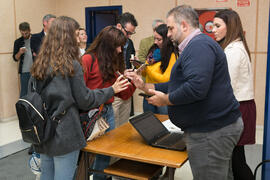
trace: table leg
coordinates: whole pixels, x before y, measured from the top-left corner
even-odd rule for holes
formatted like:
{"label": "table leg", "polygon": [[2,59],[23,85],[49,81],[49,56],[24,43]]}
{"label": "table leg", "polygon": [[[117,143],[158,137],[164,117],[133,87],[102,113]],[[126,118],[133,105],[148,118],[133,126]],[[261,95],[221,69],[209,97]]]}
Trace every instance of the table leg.
{"label": "table leg", "polygon": [[174,180],[175,168],[168,167],[169,169],[169,180]]}
{"label": "table leg", "polygon": [[88,155],[89,161],[89,167],[92,167],[95,159],[96,154],[90,153],[88,153],[89,157]]}
{"label": "table leg", "polygon": [[85,160],[84,158],[85,162],[85,180],[90,180],[89,175],[90,177],[89,171],[89,167],[90,169],[93,165],[95,158],[95,154],[86,152],[84,152]]}
{"label": "table leg", "polygon": [[84,152],[85,167],[85,180],[89,180],[89,178],[90,180],[88,171],[89,165],[89,163],[88,152]]}

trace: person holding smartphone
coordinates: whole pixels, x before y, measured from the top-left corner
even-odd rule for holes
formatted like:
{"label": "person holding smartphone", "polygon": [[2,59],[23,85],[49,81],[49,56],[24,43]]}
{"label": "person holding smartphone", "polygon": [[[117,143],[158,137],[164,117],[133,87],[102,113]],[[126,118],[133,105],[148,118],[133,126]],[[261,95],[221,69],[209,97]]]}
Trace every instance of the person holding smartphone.
{"label": "person holding smartphone", "polygon": [[[150,49],[148,53],[146,64],[148,66],[144,66],[144,70],[142,70],[142,74],[145,78],[146,83],[161,83],[168,82],[170,78],[170,76],[171,70],[178,56],[178,51],[177,47],[174,46],[172,41],[167,37],[168,29],[166,24],[161,24],[154,29],[154,43],[152,47]],[[167,106],[162,106],[160,107],[149,104],[145,97],[144,96],[143,105],[143,110],[144,112],[149,111],[151,111],[157,114],[168,114]]]}
{"label": "person holding smartphone", "polygon": [[[110,87],[113,83],[114,84],[118,77],[122,75],[125,69],[123,47],[125,44],[127,39],[124,35],[120,30],[113,26],[108,26],[103,29],[100,32],[82,57],[82,62],[84,69],[84,78],[86,85],[89,89],[98,89]],[[136,88],[131,82],[126,89],[116,94],[103,104],[105,109],[106,107],[106,112],[102,114],[103,118],[107,121],[110,127],[105,131],[107,132],[113,130],[115,127],[115,118],[112,104],[117,97],[123,100],[129,99],[133,94]],[[110,160],[110,156],[101,155],[97,155],[94,164],[94,169],[98,170],[102,170],[108,167]],[[106,180],[106,175],[94,173],[93,178],[95,180]],[[125,77],[122,78],[125,79]]]}
{"label": "person holding smartphone", "polygon": [[241,136],[243,129],[243,123],[238,102],[234,95],[229,74],[226,55],[220,45],[210,37],[200,32],[198,14],[191,6],[185,5],[181,5],[170,10],[167,14],[167,19],[168,35],[178,46],[180,54],[171,71],[169,82],[156,84],[144,83],[140,76],[132,71],[125,71],[124,75],[132,80],[136,87],[153,96],[148,98],[148,102],[157,106],[168,105],[168,115],[172,123],[184,131],[184,138],[186,142],[186,147],[194,180],[222,180],[233,179],[233,175],[231,165],[231,158],[235,147]]}
{"label": "person holding smartphone", "polygon": [[21,24],[20,22],[19,28],[21,35],[21,37],[15,40],[14,44],[13,53],[13,57],[14,61],[19,62],[19,67],[18,71],[20,75],[20,97],[21,97],[27,94],[27,88],[28,82],[30,78],[30,69],[33,63],[32,55],[31,50],[30,44],[31,32],[30,26],[28,22],[22,22]]}

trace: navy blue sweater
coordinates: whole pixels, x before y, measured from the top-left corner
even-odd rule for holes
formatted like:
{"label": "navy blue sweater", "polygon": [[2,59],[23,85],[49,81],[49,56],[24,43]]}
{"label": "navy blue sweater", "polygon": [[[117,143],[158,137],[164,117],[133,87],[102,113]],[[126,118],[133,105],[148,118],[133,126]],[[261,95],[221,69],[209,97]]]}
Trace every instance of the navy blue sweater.
{"label": "navy blue sweater", "polygon": [[194,37],[185,48],[173,67],[171,72],[170,81],[166,83],[156,84],[155,89],[169,94],[169,101],[174,104],[168,107],[169,116],[172,122],[186,132],[207,132],[219,129],[234,122],[239,118],[241,114],[238,108],[239,104],[234,96],[230,81],[226,57],[221,47],[211,38],[204,34],[201,34]]}

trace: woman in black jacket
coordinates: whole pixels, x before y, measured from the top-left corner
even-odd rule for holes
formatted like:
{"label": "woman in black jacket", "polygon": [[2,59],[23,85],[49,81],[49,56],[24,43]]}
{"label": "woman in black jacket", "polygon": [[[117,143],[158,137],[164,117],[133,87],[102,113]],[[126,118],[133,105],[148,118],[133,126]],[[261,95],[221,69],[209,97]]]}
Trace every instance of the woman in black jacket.
{"label": "woman in black jacket", "polygon": [[79,117],[79,109],[86,110],[97,107],[105,102],[113,96],[114,94],[126,89],[128,82],[121,75],[111,87],[97,90],[91,90],[87,88],[84,82],[81,64],[79,61],[79,52],[77,42],[77,36],[79,25],[74,19],[64,16],[56,18],[44,40],[37,58],[31,70],[31,75],[34,77],[29,80],[37,79],[38,84],[43,83],[50,76],[53,78],[42,92],[42,94],[45,99],[49,114],[51,117],[55,117],[64,112],[64,114],[60,120],[56,129],[55,136],[39,146],[34,146],[36,152],[41,153],[41,180],[70,180],[73,178],[80,149],[84,147],[86,143],[81,127]]}

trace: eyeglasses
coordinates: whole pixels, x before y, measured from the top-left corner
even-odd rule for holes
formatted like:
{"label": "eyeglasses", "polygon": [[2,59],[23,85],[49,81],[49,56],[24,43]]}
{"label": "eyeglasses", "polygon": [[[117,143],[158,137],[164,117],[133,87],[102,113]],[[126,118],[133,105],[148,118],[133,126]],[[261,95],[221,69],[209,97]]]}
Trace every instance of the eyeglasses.
{"label": "eyeglasses", "polygon": [[121,24],[122,28],[123,28],[127,35],[132,35],[136,33],[135,31],[133,32],[127,31],[125,27]]}

